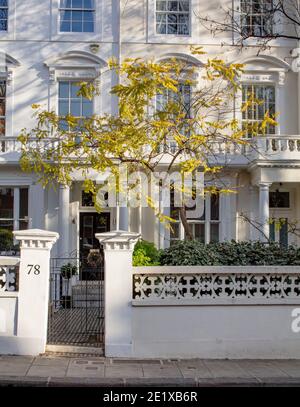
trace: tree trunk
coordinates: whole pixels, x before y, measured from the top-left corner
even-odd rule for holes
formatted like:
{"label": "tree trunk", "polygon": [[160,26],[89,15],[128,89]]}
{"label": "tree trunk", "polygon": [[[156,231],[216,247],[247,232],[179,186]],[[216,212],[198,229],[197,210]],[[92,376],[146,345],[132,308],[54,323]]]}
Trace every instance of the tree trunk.
{"label": "tree trunk", "polygon": [[182,222],[184,228],[185,234],[187,240],[192,240],[194,239],[190,225],[187,220],[186,213],[186,208],[183,206],[179,208],[180,218]]}

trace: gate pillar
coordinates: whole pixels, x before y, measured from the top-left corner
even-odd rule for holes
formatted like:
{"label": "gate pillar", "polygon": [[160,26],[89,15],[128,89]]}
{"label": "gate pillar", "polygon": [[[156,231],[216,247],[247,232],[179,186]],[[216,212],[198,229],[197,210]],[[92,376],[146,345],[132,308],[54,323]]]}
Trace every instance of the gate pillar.
{"label": "gate pillar", "polygon": [[35,355],[45,352],[47,337],[48,305],[49,297],[50,253],[52,247],[59,237],[58,233],[35,229],[33,230],[15,231],[14,236],[16,240],[20,241],[20,248],[21,254],[19,276],[18,318],[17,329],[17,336],[22,338],[23,347],[22,354]]}
{"label": "gate pillar", "polygon": [[105,327],[105,356],[110,357],[128,357],[132,356],[132,308],[131,304],[132,298],[132,255],[134,247],[140,236],[139,234],[125,231],[111,231],[111,232],[96,234],[96,237],[104,247],[105,267],[104,272],[105,290],[104,294],[105,302],[105,319],[104,323]]}

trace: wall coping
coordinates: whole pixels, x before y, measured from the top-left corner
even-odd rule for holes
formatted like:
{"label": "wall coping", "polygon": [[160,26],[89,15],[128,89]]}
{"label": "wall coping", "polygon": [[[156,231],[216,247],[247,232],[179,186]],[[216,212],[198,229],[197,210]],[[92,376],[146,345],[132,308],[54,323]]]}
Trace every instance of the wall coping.
{"label": "wall coping", "polygon": [[15,231],[13,232],[15,239],[21,242],[21,249],[45,249],[50,250],[55,242],[59,239],[59,235],[57,232],[46,231],[38,229],[28,229],[30,230]]}
{"label": "wall coping", "polygon": [[105,250],[111,250],[109,251],[120,250],[122,251],[127,250],[133,250],[134,246],[138,240],[142,236],[138,233],[119,230],[108,232],[96,234],[95,236],[103,246]]}
{"label": "wall coping", "polygon": [[20,262],[20,258],[16,257],[0,256],[0,266],[15,266],[19,264]]}
{"label": "wall coping", "polygon": [[155,266],[151,267],[132,267],[132,274],[136,275],[137,274],[267,274],[300,274],[300,266]]}

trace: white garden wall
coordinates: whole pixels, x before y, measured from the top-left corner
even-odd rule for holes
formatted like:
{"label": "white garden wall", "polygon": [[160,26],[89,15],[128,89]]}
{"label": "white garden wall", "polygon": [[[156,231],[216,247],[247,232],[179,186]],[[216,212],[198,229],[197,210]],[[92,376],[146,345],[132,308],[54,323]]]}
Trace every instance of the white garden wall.
{"label": "white garden wall", "polygon": [[292,311],[300,305],[300,267],[150,267],[148,268],[133,268],[134,278],[134,286],[132,321],[133,325],[132,351],[135,357],[208,358],[300,358],[300,336],[292,330]]}

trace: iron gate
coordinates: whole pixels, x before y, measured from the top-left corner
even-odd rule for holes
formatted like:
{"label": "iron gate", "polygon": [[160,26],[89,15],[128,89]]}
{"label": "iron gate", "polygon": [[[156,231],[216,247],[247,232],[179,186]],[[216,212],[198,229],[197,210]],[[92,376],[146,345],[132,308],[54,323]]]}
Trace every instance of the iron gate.
{"label": "iron gate", "polygon": [[96,249],[88,258],[52,258],[50,272],[49,312],[48,321],[48,344],[101,347],[104,341],[104,271],[103,260],[100,254]]}

